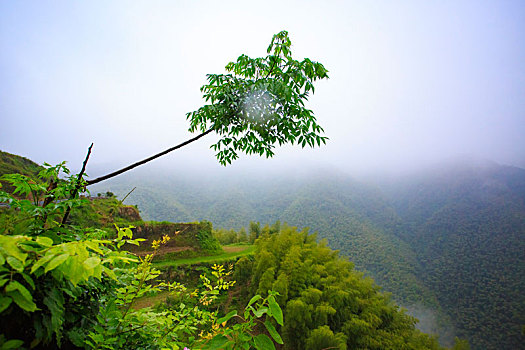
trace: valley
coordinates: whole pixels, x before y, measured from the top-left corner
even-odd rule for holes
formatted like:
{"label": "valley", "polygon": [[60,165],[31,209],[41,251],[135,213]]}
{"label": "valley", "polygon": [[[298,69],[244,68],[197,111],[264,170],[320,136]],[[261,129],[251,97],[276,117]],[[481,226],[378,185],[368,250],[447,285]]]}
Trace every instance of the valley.
{"label": "valley", "polygon": [[308,227],[354,263],[357,269],[368,272],[399,303],[418,315],[429,315],[430,322],[422,322],[423,331],[441,334],[441,340],[449,344],[455,335],[469,339],[474,349],[497,348],[515,349],[521,346],[521,327],[525,310],[525,170],[487,162],[479,164],[449,164],[401,178],[370,181],[358,181],[343,173],[333,172],[296,176],[288,174],[276,177],[225,178],[193,174],[194,181],[184,175],[176,177],[134,176],[107,183],[105,187],[122,194],[135,183],[142,183],[128,200],[138,204],[144,217],[159,220],[187,221],[208,219],[217,227],[239,230],[242,226],[248,228],[251,221],[272,224],[278,220],[293,226]]}

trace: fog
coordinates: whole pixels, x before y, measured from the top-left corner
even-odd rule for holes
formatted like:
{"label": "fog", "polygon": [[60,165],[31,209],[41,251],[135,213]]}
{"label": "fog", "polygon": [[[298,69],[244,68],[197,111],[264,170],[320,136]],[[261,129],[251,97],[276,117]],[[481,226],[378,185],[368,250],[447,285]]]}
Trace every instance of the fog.
{"label": "fog", "polygon": [[210,147],[216,136],[210,135],[154,163],[178,173],[189,167],[220,172],[262,172],[277,168],[334,167],[348,172],[364,174],[377,171],[398,171],[457,157],[476,157],[525,168],[525,7],[523,1],[395,2],[289,1],[244,2],[238,1],[175,1],[7,2],[0,2],[0,149],[41,162],[57,163],[66,159],[72,168],[79,168],[89,145],[94,142],[89,174],[96,176],[146,157],[190,138],[185,114],[203,105],[199,89],[208,73],[223,73],[225,65],[244,53],[254,57],[264,56],[272,35],[284,29],[289,31],[296,59],[307,57],[322,62],[329,71],[330,79],[318,83],[308,105],[314,112],[330,141],[319,149],[303,149],[287,146],[277,150],[274,159],[242,157],[226,170],[220,168]]}
{"label": "fog", "polygon": [[[417,304],[406,306],[401,306],[406,310],[408,314],[414,317],[418,320],[416,327],[423,332],[429,334],[438,335],[439,343],[450,348],[454,345],[454,340],[456,330],[454,329],[450,320],[443,315],[439,315],[437,311],[424,305]],[[447,320],[447,323],[446,323],[442,320]]]}

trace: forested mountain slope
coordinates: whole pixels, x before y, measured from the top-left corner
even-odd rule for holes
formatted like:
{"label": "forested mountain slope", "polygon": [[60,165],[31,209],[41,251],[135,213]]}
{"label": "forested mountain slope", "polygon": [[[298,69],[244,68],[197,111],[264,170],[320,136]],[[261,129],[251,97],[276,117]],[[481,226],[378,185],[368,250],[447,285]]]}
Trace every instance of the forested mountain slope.
{"label": "forested mountain slope", "polygon": [[109,188],[116,193],[126,194],[136,181],[141,184],[129,197],[130,202],[137,203],[146,219],[178,221],[211,220],[215,227],[240,228],[252,221],[271,223],[280,220],[294,226],[311,228],[311,232],[317,231],[320,238],[326,238],[331,248],[338,249],[355,264],[358,270],[367,271],[385,291],[393,292],[393,299],[412,310],[416,308],[431,314],[433,321],[421,323],[423,331],[440,334],[445,344],[451,344],[453,339],[451,323],[447,316],[441,312],[435,294],[421,282],[415,274],[419,263],[409,245],[392,233],[400,225],[398,217],[377,188],[365,185],[343,174],[330,173],[322,172],[290,177],[270,178],[260,176],[217,178],[219,177],[196,175],[191,179],[182,176],[169,178],[160,176],[127,177],[110,183]]}
{"label": "forested mountain slope", "polygon": [[[494,348],[513,349],[522,347],[520,325],[524,323],[525,219],[525,170],[488,163],[467,163],[443,166],[425,172],[366,185],[344,174],[323,170],[300,176],[285,175],[271,178],[259,176],[221,177],[214,174],[194,175],[153,176],[146,174],[123,177],[96,189],[110,190],[122,196],[132,188],[138,186],[128,200],[139,205],[146,219],[178,221],[209,220],[219,227],[240,229],[252,220],[271,224],[277,220],[300,227],[309,227],[356,264],[356,268],[368,271],[384,289],[393,293],[393,298],[404,305],[444,310],[448,316],[437,316],[441,323],[453,323],[459,336],[468,337],[474,349]],[[448,333],[440,326],[440,333]]]}
{"label": "forested mountain slope", "polygon": [[441,305],[455,321],[460,336],[467,336],[477,348],[519,348],[523,346],[523,338],[520,334],[520,327],[525,321],[525,170],[488,163],[483,163],[460,168],[436,169],[432,172],[403,183],[391,184],[385,188],[396,210],[405,224],[406,230],[402,231],[403,237],[412,247],[420,262],[418,276],[432,290],[437,294]]}
{"label": "forested mountain slope", "polygon": [[370,278],[363,278],[361,273],[354,270],[352,264],[339,257],[337,253],[326,246],[325,242],[317,243],[315,235],[310,235],[305,231],[299,232],[294,228],[284,225],[279,232],[271,234],[262,234],[256,241],[256,253],[253,259],[243,258],[236,263],[236,280],[247,287],[252,293],[259,293],[264,296],[267,290],[272,289],[279,292],[278,302],[284,306],[285,325],[281,329],[285,349],[436,349],[440,348],[436,340],[416,330],[414,326],[415,320],[401,311],[390,300],[388,296],[378,292],[378,288]]}

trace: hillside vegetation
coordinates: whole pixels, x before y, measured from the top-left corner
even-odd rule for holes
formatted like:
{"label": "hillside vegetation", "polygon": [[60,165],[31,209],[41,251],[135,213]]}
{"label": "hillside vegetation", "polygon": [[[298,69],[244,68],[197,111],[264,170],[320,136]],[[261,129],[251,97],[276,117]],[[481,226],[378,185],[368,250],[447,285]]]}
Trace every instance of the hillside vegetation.
{"label": "hillside vegetation", "polygon": [[[8,153],[0,150],[0,176],[7,174],[19,174],[26,175],[32,178],[36,179],[38,174],[43,168],[34,162],[26,158]],[[7,181],[0,179],[0,184],[3,190],[11,193],[14,189]]]}
{"label": "hillside vegetation", "polygon": [[236,263],[235,276],[240,283],[245,283],[252,294],[256,293],[264,296],[268,290],[276,290],[280,295],[277,299],[284,309],[285,324],[282,328],[285,349],[361,349],[440,349],[437,340],[420,332],[415,328],[416,320],[403,312],[385,295],[381,293],[373,280],[354,270],[352,264],[339,257],[338,253],[327,247],[325,242],[317,243],[317,237],[285,225],[279,233],[262,235],[256,242],[257,249],[254,260],[243,258]]}
{"label": "hillside vegetation", "polygon": [[301,176],[283,175],[271,178],[252,176],[248,178],[189,176],[180,175],[175,178],[144,178],[140,174],[108,183],[106,188],[121,194],[133,183],[142,183],[129,199],[139,204],[146,218],[185,221],[209,219],[219,228],[240,230],[251,222],[272,223],[278,220],[299,227],[310,227],[321,238],[326,238],[330,247],[338,249],[360,270],[365,272],[387,291],[393,293],[393,299],[418,315],[428,315],[435,321],[422,325],[426,331],[440,333],[442,341],[450,342],[455,334],[468,338],[474,349],[519,349],[524,342],[520,327],[525,323],[525,246],[525,170],[488,163],[467,163],[447,164],[429,171],[367,184],[354,180],[346,175],[324,171],[323,175]]}
{"label": "hillside vegetation", "polygon": [[[22,188],[17,199],[4,192],[1,196],[12,208],[1,210],[4,217],[17,216],[18,225],[4,227],[0,240],[0,280],[6,287],[1,290],[0,310],[2,314],[0,344],[5,348],[19,348],[30,344],[53,348],[157,348],[189,346],[193,348],[240,348],[272,349],[281,344],[287,349],[320,349],[328,347],[343,349],[359,347],[374,349],[441,349],[436,339],[422,333],[415,328],[416,320],[405,314],[383,294],[370,278],[366,278],[324,244],[317,243],[316,237],[287,226],[276,225],[262,229],[256,236],[256,252],[254,257],[244,256],[237,261],[233,273],[238,285],[236,292],[241,297],[233,302],[218,297],[222,290],[229,290],[236,282],[229,279],[230,272],[222,266],[212,266],[211,276],[200,275],[201,282],[192,293],[180,284],[183,280],[155,281],[163,273],[153,268],[151,259],[157,259],[157,264],[182,257],[169,255],[174,248],[189,247],[201,256],[221,253],[221,248],[212,232],[212,225],[208,222],[185,224],[142,222],[136,211],[122,205],[114,199],[67,199],[51,202],[46,206],[23,198],[30,193],[58,199],[68,181],[58,182],[58,188],[50,190],[29,178],[5,177],[17,188]],[[163,290],[170,292],[174,299],[157,310],[132,307],[135,302],[149,293],[158,293]],[[106,220],[117,219],[136,224],[134,230],[123,228],[110,229]],[[65,225],[58,220],[69,206],[75,213]],[[127,253],[128,248],[144,258],[139,262]],[[57,180],[59,166],[46,172]],[[141,240],[151,242],[152,249],[139,244]],[[224,314],[216,313],[222,300]],[[465,344],[458,342],[455,349],[465,348]],[[29,188],[20,187],[20,182],[30,184]],[[257,327],[255,320],[263,318],[259,322],[264,328]],[[242,314],[234,323],[228,320]]]}

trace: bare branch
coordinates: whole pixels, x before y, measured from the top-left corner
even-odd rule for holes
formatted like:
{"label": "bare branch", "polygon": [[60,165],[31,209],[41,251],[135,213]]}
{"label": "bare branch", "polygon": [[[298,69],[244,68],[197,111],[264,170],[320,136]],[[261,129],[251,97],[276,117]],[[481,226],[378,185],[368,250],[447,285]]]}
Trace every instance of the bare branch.
{"label": "bare branch", "polygon": [[106,175],[97,178],[92,180],[87,181],[87,186],[95,184],[119,175],[132,169],[155,159],[173,151],[184,146],[189,144],[210,133],[214,129],[211,128],[197,136],[182,143],[150,157],[140,161],[132,164],[126,167]]}

